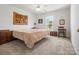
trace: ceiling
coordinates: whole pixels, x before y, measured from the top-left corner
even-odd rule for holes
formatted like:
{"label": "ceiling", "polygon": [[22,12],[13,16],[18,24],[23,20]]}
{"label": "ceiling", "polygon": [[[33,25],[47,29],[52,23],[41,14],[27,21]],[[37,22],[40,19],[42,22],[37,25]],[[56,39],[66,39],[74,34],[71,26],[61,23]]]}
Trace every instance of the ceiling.
{"label": "ceiling", "polygon": [[[69,5],[68,4],[16,4],[15,6],[25,10],[29,10],[31,12],[35,14],[40,14],[53,11],[60,9],[69,7]],[[38,5],[40,6],[40,11],[36,11],[36,9]]]}

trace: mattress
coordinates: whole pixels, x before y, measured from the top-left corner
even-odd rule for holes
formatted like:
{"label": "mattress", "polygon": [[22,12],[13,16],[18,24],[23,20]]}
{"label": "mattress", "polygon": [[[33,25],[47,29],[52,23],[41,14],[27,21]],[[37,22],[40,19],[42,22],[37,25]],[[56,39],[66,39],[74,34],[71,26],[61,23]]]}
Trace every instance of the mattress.
{"label": "mattress", "polygon": [[26,29],[28,30],[23,29],[19,29],[17,30],[13,30],[13,35],[14,37],[19,39],[23,41],[24,41],[28,48],[32,48],[36,42],[37,42],[43,39],[44,37],[45,39],[48,34],[49,36],[49,31],[45,29]]}

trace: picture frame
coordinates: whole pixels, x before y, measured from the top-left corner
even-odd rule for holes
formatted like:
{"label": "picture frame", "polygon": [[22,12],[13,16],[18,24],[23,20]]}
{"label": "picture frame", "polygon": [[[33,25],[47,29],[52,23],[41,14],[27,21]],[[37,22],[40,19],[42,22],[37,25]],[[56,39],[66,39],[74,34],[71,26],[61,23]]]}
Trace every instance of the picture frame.
{"label": "picture frame", "polygon": [[27,25],[28,23],[28,16],[15,12],[13,12],[13,25]]}
{"label": "picture frame", "polygon": [[43,19],[38,19],[38,23],[41,24],[43,23]]}
{"label": "picture frame", "polygon": [[65,20],[64,19],[60,19],[59,22],[60,25],[65,25]]}

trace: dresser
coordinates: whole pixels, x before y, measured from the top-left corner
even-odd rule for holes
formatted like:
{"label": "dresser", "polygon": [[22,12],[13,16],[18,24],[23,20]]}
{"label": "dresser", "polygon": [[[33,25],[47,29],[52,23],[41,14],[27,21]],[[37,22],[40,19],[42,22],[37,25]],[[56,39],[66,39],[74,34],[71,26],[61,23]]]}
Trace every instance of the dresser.
{"label": "dresser", "polygon": [[12,40],[12,32],[8,30],[0,30],[0,44],[3,44],[8,42]]}
{"label": "dresser", "polygon": [[50,31],[50,36],[57,36],[57,31]]}

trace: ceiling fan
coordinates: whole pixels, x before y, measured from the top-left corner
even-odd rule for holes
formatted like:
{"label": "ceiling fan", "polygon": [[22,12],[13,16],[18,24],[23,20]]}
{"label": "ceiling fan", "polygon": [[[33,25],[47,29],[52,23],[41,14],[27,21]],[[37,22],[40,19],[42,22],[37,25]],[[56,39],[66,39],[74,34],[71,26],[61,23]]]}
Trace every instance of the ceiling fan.
{"label": "ceiling fan", "polygon": [[36,11],[40,12],[44,11],[42,12],[47,12],[46,7],[48,5],[37,5],[36,7]]}
{"label": "ceiling fan", "polygon": [[36,11],[40,11],[41,10],[40,5],[37,5],[36,10]]}

